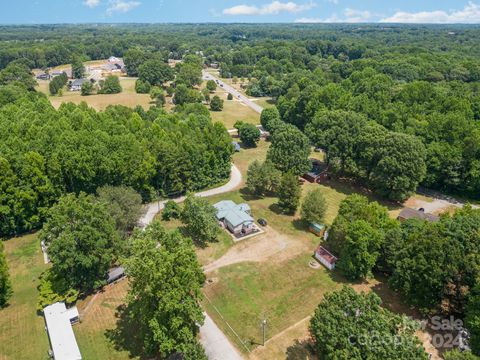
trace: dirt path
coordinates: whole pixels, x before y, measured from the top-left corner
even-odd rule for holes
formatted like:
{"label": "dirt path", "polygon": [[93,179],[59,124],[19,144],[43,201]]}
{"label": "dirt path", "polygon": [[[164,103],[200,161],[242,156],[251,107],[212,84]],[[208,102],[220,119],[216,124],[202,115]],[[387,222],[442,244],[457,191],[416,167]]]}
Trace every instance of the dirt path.
{"label": "dirt path", "polygon": [[275,256],[274,261],[282,261],[293,257],[305,250],[305,245],[298,239],[281,234],[272,228],[267,226],[264,233],[256,237],[239,242],[224,255],[215,261],[209,264],[204,267],[204,272],[207,273],[229,265],[244,262],[263,262]]}

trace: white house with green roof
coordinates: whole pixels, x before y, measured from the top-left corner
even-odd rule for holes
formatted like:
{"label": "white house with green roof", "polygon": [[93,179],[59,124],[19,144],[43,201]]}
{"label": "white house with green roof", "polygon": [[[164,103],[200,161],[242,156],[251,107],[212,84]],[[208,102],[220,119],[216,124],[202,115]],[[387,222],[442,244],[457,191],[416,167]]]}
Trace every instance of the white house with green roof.
{"label": "white house with green roof", "polygon": [[249,205],[244,203],[238,205],[234,202],[230,200],[224,200],[213,205],[217,211],[216,217],[218,221],[223,223],[226,228],[236,236],[243,235],[247,235],[255,231],[256,227],[254,223],[254,220],[251,215],[251,210]]}

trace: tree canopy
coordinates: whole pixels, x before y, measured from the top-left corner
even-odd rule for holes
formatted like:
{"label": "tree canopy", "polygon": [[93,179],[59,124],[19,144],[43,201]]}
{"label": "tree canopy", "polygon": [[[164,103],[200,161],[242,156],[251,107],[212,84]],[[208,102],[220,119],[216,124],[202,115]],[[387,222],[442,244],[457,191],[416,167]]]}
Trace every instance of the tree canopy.
{"label": "tree canopy", "polygon": [[381,300],[374,292],[357,294],[351,287],[345,287],[341,290],[327,294],[316,310],[310,322],[310,332],[315,342],[315,349],[318,354],[327,359],[365,359],[369,358],[376,359],[429,359],[427,354],[415,334],[417,327],[415,322],[405,316],[397,315],[381,307]]}
{"label": "tree canopy", "polygon": [[141,214],[142,214],[142,198],[132,187],[122,186],[115,187],[107,185],[99,188],[96,191],[98,201],[106,206],[107,210],[115,222],[115,226],[121,237],[126,237],[128,233],[132,231],[137,224]]}
{"label": "tree canopy", "polygon": [[216,210],[205,198],[197,197],[190,193],[186,198],[181,216],[181,220],[185,224],[187,232],[195,242],[202,246],[205,246],[207,242],[215,241],[220,230],[215,216],[216,214]]}
{"label": "tree canopy", "polygon": [[172,68],[167,64],[159,59],[153,59],[143,62],[138,68],[138,74],[139,80],[143,82],[148,83],[152,86],[161,86],[168,81],[174,80],[174,72]]}
{"label": "tree canopy", "polygon": [[143,350],[146,355],[153,356],[159,355],[160,359],[165,359],[176,353],[183,353],[186,360],[207,360],[202,347],[198,344],[197,335],[204,318],[203,311],[199,303],[202,298],[201,288],[204,282],[205,278],[195,252],[191,239],[182,236],[179,231],[167,232],[161,227],[159,223],[155,222],[144,231],[137,231],[132,238],[131,256],[125,261],[130,287],[127,297],[129,316],[136,324],[136,328],[143,343]]}
{"label": "tree canopy", "polygon": [[53,264],[51,269],[54,276],[64,279],[69,287],[84,291],[92,290],[104,283],[107,272],[115,256],[119,253],[120,243],[113,219],[104,204],[96,201],[94,197],[81,193],[78,197],[72,194],[63,196],[49,211],[48,218],[39,236],[48,248],[48,254]]}
{"label": "tree canopy", "polygon": [[268,149],[267,159],[274,163],[277,168],[283,172],[287,172],[289,171],[297,175],[301,175],[308,171],[310,171],[312,166],[309,160],[310,151],[311,151],[309,140],[300,130],[290,125],[280,129],[273,134],[271,147]]}
{"label": "tree canopy", "polygon": [[301,215],[302,219],[308,223],[316,223],[321,224],[323,223],[325,214],[327,209],[327,205],[326,200],[323,194],[322,190],[317,188],[308,192],[303,201],[301,208]]}
{"label": "tree canopy", "polygon": [[229,178],[232,152],[231,139],[223,125],[211,123],[208,112],[190,107],[185,111],[168,114],[156,108],[146,111],[113,105],[103,112],[97,112],[85,105],[63,104],[57,111],[50,105],[47,99],[39,94],[13,90],[8,103],[0,104],[0,235],[10,235],[38,228],[44,220],[48,209],[64,193],[94,193],[98,187],[109,185],[123,185],[133,187],[147,202],[158,192],[164,196],[183,193],[207,187]]}

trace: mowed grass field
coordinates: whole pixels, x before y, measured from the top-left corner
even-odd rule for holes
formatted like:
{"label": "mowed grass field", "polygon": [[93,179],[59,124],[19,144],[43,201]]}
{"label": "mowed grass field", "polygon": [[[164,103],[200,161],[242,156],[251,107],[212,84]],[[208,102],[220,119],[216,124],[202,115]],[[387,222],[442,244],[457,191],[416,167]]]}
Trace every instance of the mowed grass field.
{"label": "mowed grass field", "polygon": [[218,282],[205,286],[204,291],[210,300],[204,301],[204,306],[215,321],[230,337],[237,345],[239,349],[244,351],[243,347],[225,324],[211,304],[215,306],[237,333],[250,350],[262,343],[261,321],[267,318],[267,339],[277,334],[306,317],[311,315],[325,293],[335,289],[339,286],[324,268],[313,269],[308,266],[312,254],[305,254],[281,263],[242,263],[219,269]]}
{"label": "mowed grass field", "polygon": [[113,330],[117,328],[118,313],[118,309],[123,303],[128,290],[128,281],[125,279],[117,283],[107,286],[100,292],[77,302],[77,307],[81,315],[81,323],[74,326],[74,331],[82,356],[84,360],[94,360],[98,359],[111,360],[116,360],[139,359],[139,357],[133,355],[132,353],[116,342]]}
{"label": "mowed grass field", "polygon": [[34,233],[20,237],[10,239],[4,243],[13,289],[13,294],[8,307],[0,310],[0,360],[17,360],[48,359],[49,342],[43,317],[36,312],[38,277],[47,267],[44,263],[39,241]]}
{"label": "mowed grass field", "polygon": [[222,111],[210,111],[211,117],[214,122],[220,122],[224,124],[227,129],[232,129],[237,121],[242,121],[246,123],[256,124],[254,125],[260,124],[260,114],[256,112],[242,102],[237,99],[227,100],[228,93],[220,87],[218,86],[216,91],[210,95],[210,97],[217,96],[224,100],[224,107]]}
{"label": "mowed grass field", "polygon": [[62,103],[71,102],[77,104],[85,102],[91,107],[99,111],[104,110],[110,105],[122,105],[133,108],[138,105],[142,106],[144,109],[148,109],[151,105],[151,100],[149,94],[137,94],[135,91],[135,86],[136,78],[120,77],[120,83],[123,89],[122,93],[116,94],[104,94],[85,96],[81,96],[81,92],[71,92],[65,89],[62,96],[49,96],[49,81],[43,81],[39,80],[37,90],[46,94],[54,107],[59,108]]}

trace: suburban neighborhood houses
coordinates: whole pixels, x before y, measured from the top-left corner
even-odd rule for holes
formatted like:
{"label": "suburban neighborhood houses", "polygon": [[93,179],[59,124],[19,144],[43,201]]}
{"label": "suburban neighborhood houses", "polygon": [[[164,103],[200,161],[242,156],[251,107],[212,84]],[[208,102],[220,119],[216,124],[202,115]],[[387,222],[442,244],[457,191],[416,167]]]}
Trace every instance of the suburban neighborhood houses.
{"label": "suburban neighborhood houses", "polygon": [[[161,4],[154,8],[150,1],[75,1],[68,7],[80,21],[73,23],[62,2],[54,3],[59,17],[38,25],[35,20],[17,23],[19,8],[14,2],[4,6],[10,15],[0,14],[0,134],[0,359],[113,360],[141,359],[178,360],[415,359],[480,360],[480,31],[475,2],[440,4],[417,3],[417,10],[404,3],[358,5],[332,1],[323,4],[279,1],[238,3],[221,10],[218,4]],[[151,20],[178,13],[181,7],[187,22]],[[210,7],[210,21],[190,21],[202,18],[202,6]],[[102,16],[82,23],[86,13]],[[25,17],[36,5],[24,4]],[[52,11],[35,12],[41,18]]]}

